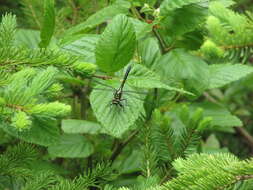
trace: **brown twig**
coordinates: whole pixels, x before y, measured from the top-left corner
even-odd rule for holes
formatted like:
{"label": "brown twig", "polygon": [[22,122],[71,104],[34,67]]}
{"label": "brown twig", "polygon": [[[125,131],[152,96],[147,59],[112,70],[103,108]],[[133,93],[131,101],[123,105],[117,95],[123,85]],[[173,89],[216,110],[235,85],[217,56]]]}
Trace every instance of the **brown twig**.
{"label": "brown twig", "polygon": [[112,163],[118,156],[122,151],[127,144],[138,134],[138,131],[134,131],[125,141],[121,142],[118,143],[114,149],[114,150],[110,158],[111,162]]}
{"label": "brown twig", "polygon": [[114,77],[108,76],[103,76],[97,75],[93,75],[93,77],[102,79],[103,80],[108,80],[113,78]]}
{"label": "brown twig", "polygon": [[231,45],[225,46],[221,46],[219,47],[225,49],[223,50],[234,49],[248,47],[253,47],[253,43],[249,43],[251,44],[237,45]]}
{"label": "brown twig", "polygon": [[21,106],[13,104],[6,104],[7,107],[18,110],[23,111],[25,111],[25,108]]}
{"label": "brown twig", "polygon": [[171,178],[171,174],[172,168],[171,168],[168,170],[167,171],[165,175],[162,179],[159,184],[161,185],[167,181],[167,180]]}
{"label": "brown twig", "polygon": [[242,136],[243,137],[245,141],[251,149],[252,153],[253,151],[253,138],[244,128],[240,127],[234,127],[234,128],[238,134]]}
{"label": "brown twig", "polygon": [[75,24],[78,17],[78,9],[75,4],[72,0],[69,0],[69,3],[72,9],[73,13],[73,15],[71,23],[72,25]]}

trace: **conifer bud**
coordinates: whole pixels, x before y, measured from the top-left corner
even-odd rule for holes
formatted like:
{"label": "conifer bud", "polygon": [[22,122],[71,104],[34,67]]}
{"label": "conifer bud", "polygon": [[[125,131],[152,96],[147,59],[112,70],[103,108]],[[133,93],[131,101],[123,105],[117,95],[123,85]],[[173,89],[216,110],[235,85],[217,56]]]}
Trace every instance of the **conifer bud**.
{"label": "conifer bud", "polygon": [[207,40],[202,46],[201,48],[201,52],[204,53],[205,56],[211,58],[215,58],[215,57],[219,58],[223,56],[224,55],[224,51],[213,42],[211,40]]}
{"label": "conifer bud", "polygon": [[20,111],[16,113],[15,113],[11,120],[12,124],[11,125],[20,131],[22,131],[26,129],[30,128],[30,127],[32,123],[32,122],[29,117],[25,112]]}
{"label": "conifer bud", "polygon": [[89,76],[95,73],[97,68],[98,67],[94,64],[86,62],[76,62],[75,64],[74,62],[73,68],[75,71],[83,76]]}

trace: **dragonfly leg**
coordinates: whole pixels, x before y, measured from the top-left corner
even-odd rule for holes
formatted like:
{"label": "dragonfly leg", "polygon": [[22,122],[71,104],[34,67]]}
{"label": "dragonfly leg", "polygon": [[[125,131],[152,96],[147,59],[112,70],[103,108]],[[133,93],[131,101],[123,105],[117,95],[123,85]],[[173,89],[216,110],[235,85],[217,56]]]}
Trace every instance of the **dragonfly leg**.
{"label": "dragonfly leg", "polygon": [[128,106],[128,104],[127,99],[121,99],[122,103],[124,100],[125,104],[124,106]]}

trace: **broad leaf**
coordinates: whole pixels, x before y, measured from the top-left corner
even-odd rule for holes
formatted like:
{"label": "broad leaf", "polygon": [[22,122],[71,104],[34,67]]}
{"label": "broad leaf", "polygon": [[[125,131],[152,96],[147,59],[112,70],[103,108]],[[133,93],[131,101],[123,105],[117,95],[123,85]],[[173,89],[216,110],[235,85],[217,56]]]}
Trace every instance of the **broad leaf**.
{"label": "broad leaf", "polygon": [[225,108],[213,103],[207,102],[203,102],[205,103],[197,103],[192,105],[194,108],[199,107],[203,108],[204,112],[204,116],[208,117],[212,117],[212,123],[211,123],[214,129],[220,131],[233,132],[233,127],[243,126],[241,125],[243,125],[240,119],[237,117],[233,115]]}
{"label": "broad leaf", "polygon": [[168,13],[180,8],[183,8],[184,6],[198,3],[205,1],[207,0],[164,0],[161,5],[160,7],[161,11],[161,14],[164,16],[168,14]]}
{"label": "broad leaf", "polygon": [[162,82],[157,74],[143,66],[139,64],[135,64],[133,68],[130,73],[129,77],[127,81],[128,84],[134,87],[141,88],[145,88],[149,89],[154,88],[161,88],[166,89],[171,91],[175,91],[192,95],[194,95],[191,93],[178,88],[172,87]]}
{"label": "broad leaf", "polygon": [[67,36],[72,35],[78,33],[82,32],[80,31],[85,31],[90,29],[106,21],[111,19],[115,16],[119,14],[126,14],[129,12],[128,10],[130,6],[125,4],[123,5],[119,3],[116,3],[116,4],[106,7],[97,12],[89,17],[86,21],[79,24],[73,27],[66,31],[64,35]]}
{"label": "broad leaf", "polygon": [[97,123],[89,121],[81,120],[68,119],[66,120],[62,120],[62,130],[66,133],[74,133],[95,134],[99,134],[101,130],[101,125]]}
{"label": "broad leaf", "polygon": [[[95,90],[98,89],[103,89],[105,86],[97,85],[95,89],[91,92],[90,99],[91,105],[96,117],[103,127],[106,133],[116,137],[121,137],[122,134],[129,129],[130,126],[133,125],[138,118],[143,112],[143,102],[139,94],[135,94],[123,92],[123,96],[122,99],[126,99],[122,101],[123,107],[118,106],[110,104],[112,103],[114,91],[106,89],[104,90]],[[121,84],[109,80],[106,84],[117,88]],[[127,85],[124,88],[124,90],[129,91],[133,91],[135,90]]]}
{"label": "broad leaf", "polygon": [[80,56],[83,60],[88,62],[95,63],[95,52],[94,54],[96,44],[98,40],[98,35],[85,35],[68,43],[66,43],[60,48],[63,50],[75,55]]}
{"label": "broad leaf", "polygon": [[44,0],[44,12],[43,25],[41,31],[40,38],[41,36],[41,41],[39,45],[42,48],[46,48],[49,44],[52,37],[54,33],[55,23],[55,15],[54,4],[54,0]]}
{"label": "broad leaf", "polygon": [[57,122],[53,121],[54,120],[49,120],[35,119],[31,128],[23,131],[19,131],[13,127],[9,125],[1,123],[0,126],[4,131],[11,135],[30,143],[32,143],[44,146],[49,146],[59,141],[60,136],[60,132],[57,126]]}
{"label": "broad leaf", "polygon": [[117,15],[112,21],[106,28],[97,43],[95,52],[97,65],[104,71],[109,72],[115,72],[126,66],[133,56],[135,50],[136,38],[134,29],[133,25],[129,19],[124,15]]}
{"label": "broad leaf", "polygon": [[154,66],[158,60],[161,56],[161,53],[159,47],[158,41],[154,38],[149,38],[144,41],[145,42],[140,42],[139,49],[142,63],[149,68],[152,68],[153,64]]}
{"label": "broad leaf", "polygon": [[232,0],[216,0],[212,2],[216,2],[215,1],[223,4],[223,6],[228,7],[229,7],[235,4],[236,3]]}
{"label": "broad leaf", "polygon": [[130,19],[134,26],[136,35],[136,38],[139,40],[145,37],[150,33],[152,32],[152,29],[153,25],[151,24],[149,24],[145,22],[143,22],[137,19],[131,18]]}
{"label": "broad leaf", "polygon": [[210,83],[208,89],[217,88],[221,87],[235,81],[240,79],[248,75],[249,74],[253,73],[253,67],[245,65],[239,64],[233,64],[235,65],[229,64],[214,64],[216,65],[211,65],[209,66],[210,70]]}
{"label": "broad leaf", "polygon": [[156,70],[164,80],[168,80],[173,79],[179,82],[183,82],[186,90],[201,93],[209,84],[209,69],[207,64],[201,59],[188,53],[184,50],[180,49],[176,49],[171,51],[163,56],[161,58],[156,66]]}
{"label": "broad leaf", "polygon": [[167,34],[167,35],[174,36],[179,36],[186,33],[193,31],[201,24],[204,23],[205,20],[208,14],[208,9],[204,7],[195,5],[189,5],[182,8],[178,9],[175,10],[175,11],[167,13],[167,15],[161,23],[161,27],[165,29]]}
{"label": "broad leaf", "polygon": [[120,160],[118,164],[119,164],[119,170],[120,174],[131,174],[131,173],[140,171],[140,167],[143,156],[142,154],[143,154],[141,150],[137,149],[133,149],[133,150],[124,160]]}
{"label": "broad leaf", "polygon": [[87,157],[93,153],[94,151],[93,145],[92,145],[90,141],[87,140],[84,136],[72,134],[64,134],[66,135],[62,135],[61,138],[59,142],[49,147],[48,148],[49,154],[54,157],[73,158],[83,158]]}

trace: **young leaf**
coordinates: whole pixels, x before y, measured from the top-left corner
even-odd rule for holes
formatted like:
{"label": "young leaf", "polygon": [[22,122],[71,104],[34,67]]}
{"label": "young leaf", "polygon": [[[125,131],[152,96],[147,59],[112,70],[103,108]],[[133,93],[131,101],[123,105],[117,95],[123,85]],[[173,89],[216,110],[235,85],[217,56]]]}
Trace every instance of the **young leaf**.
{"label": "young leaf", "polygon": [[[122,102],[123,107],[115,105],[111,105],[113,98],[114,91],[108,91],[108,89],[104,91],[94,89],[90,95],[90,99],[91,105],[96,117],[103,127],[106,133],[116,137],[121,137],[122,134],[129,129],[130,126],[133,125],[143,111],[143,102],[138,94],[131,95],[123,92],[123,93]],[[129,91],[135,91],[127,85],[124,88],[124,90]],[[97,84],[96,88],[100,89],[105,87]]]}
{"label": "young leaf", "polygon": [[231,65],[233,64],[215,64],[209,66],[210,70],[210,83],[208,89],[218,88],[223,86],[240,79],[248,75],[249,74],[253,73],[253,67],[247,66],[248,65],[237,64]]}
{"label": "young leaf", "polygon": [[41,31],[41,36],[40,34],[41,40],[41,41],[39,45],[42,48],[46,48],[49,44],[52,37],[54,33],[55,23],[55,15],[54,4],[54,0],[44,0],[44,12],[43,25]]}
{"label": "young leaf", "polygon": [[49,154],[54,157],[74,158],[83,158],[87,157],[92,154],[94,150],[93,146],[84,136],[72,134],[66,134],[62,136],[59,142],[53,145],[48,147]]}
{"label": "young leaf", "polygon": [[101,36],[97,43],[95,52],[96,58],[96,62],[100,69],[106,72],[114,72],[119,70],[125,66],[130,61],[134,54],[136,42],[136,38],[134,29],[133,25],[126,15],[117,15],[107,27]]}
{"label": "young leaf", "polygon": [[16,16],[11,14],[5,14],[2,18],[2,20],[0,26],[0,47],[4,47],[6,48],[13,45],[13,43],[15,35],[17,25],[16,20]]}

